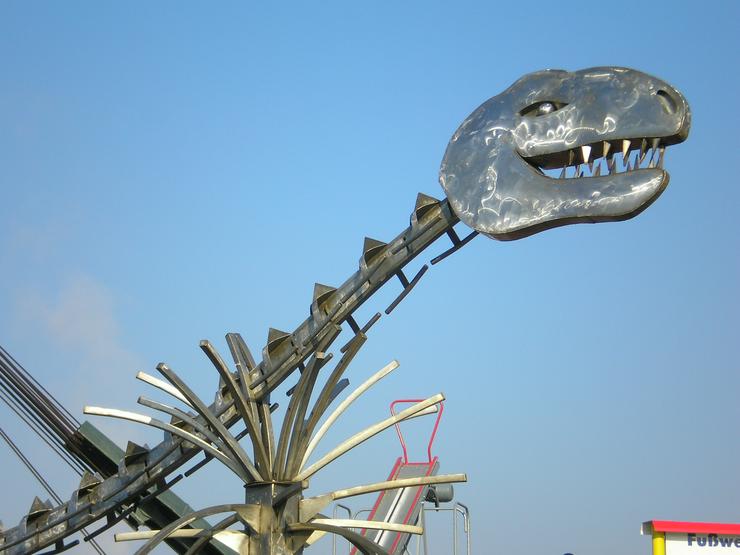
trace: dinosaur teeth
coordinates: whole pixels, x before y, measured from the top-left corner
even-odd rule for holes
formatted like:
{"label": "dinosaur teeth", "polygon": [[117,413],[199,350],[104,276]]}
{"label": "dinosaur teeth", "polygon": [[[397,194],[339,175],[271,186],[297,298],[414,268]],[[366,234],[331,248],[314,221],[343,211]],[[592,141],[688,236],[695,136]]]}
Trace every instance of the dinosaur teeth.
{"label": "dinosaur teeth", "polygon": [[586,145],[585,146],[581,146],[581,150],[583,163],[588,164],[590,159],[591,147]]}
{"label": "dinosaur teeth", "polygon": [[614,171],[616,163],[616,157],[617,156],[613,155],[608,159],[607,166],[608,170],[610,173]]}
{"label": "dinosaur teeth", "polygon": [[610,141],[601,141],[591,144],[579,146],[541,159],[535,158],[529,162],[542,174],[553,179],[570,179],[586,177],[598,177],[656,167],[662,168],[665,146],[661,146],[661,138],[635,138]]}
{"label": "dinosaur teeth", "polygon": [[650,157],[650,161],[648,164],[648,168],[653,168],[657,165],[658,159],[658,146],[660,143],[660,139],[653,139],[652,143],[650,146],[654,154]]}
{"label": "dinosaur teeth", "polygon": [[605,159],[608,155],[609,151],[611,147],[611,143],[607,142],[609,141],[604,141],[602,147],[603,154],[602,155]]}
{"label": "dinosaur teeth", "polygon": [[628,159],[627,158],[631,141],[627,140],[623,140],[622,143],[622,155],[624,160]]}

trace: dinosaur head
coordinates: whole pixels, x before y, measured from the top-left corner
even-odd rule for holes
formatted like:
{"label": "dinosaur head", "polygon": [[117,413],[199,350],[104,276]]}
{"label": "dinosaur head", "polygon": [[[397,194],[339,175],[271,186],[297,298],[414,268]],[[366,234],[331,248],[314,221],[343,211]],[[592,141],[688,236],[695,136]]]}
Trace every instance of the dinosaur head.
{"label": "dinosaur head", "polygon": [[573,223],[625,220],[637,215],[654,201],[668,184],[669,175],[663,168],[665,148],[686,140],[690,127],[690,109],[682,94],[663,81],[630,68],[598,67],[574,72],[546,70],[524,76],[502,93],[486,101],[465,120],[450,140],[441,165],[440,181],[457,216],[470,227],[495,239],[508,240],[522,238],[546,229]]}

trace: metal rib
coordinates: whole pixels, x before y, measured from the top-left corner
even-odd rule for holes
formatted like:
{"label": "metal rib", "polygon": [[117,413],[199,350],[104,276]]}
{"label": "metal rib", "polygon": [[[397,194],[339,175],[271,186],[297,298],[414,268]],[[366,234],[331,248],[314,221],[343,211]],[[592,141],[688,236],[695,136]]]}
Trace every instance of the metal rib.
{"label": "metal rib", "polygon": [[219,418],[212,414],[210,410],[200,399],[166,364],[161,363],[157,365],[158,371],[187,398],[197,412],[206,420],[213,430],[221,439],[224,443],[224,447],[230,451],[241,466],[251,475],[254,480],[261,481],[265,479],[256,468],[247,454],[226,428]]}
{"label": "metal rib", "polygon": [[301,471],[295,478],[295,480],[303,480],[309,477],[328,464],[345,453],[378,433],[411,416],[427,408],[444,400],[444,395],[440,393],[414,405],[395,415],[388,418],[369,427],[345,441],[311,466]]}
{"label": "metal rib", "polygon": [[347,368],[367,339],[367,337],[364,333],[360,332],[350,342],[347,349],[324,385],[320,394],[314,405],[304,431],[304,437],[301,443],[301,447],[294,455],[294,462],[293,473],[297,473],[303,465],[297,463],[304,459],[303,455],[315,428],[318,422],[328,408],[329,404],[332,399],[332,393],[335,386]]}
{"label": "metal rib", "polygon": [[136,373],[136,378],[169,394],[192,408],[194,408],[184,395],[176,388],[160,379],[141,371]]}
{"label": "metal rib", "polygon": [[312,522],[313,523],[300,523],[287,526],[289,532],[297,533],[309,531],[322,531],[335,534],[345,538],[356,547],[364,555],[390,555],[387,551],[377,544],[362,535],[342,527]]}
{"label": "metal rib", "polygon": [[[233,358],[240,373],[240,380],[242,388],[248,398],[253,399],[254,397],[251,386],[251,381],[250,372],[257,366],[246,344],[240,334],[234,333],[230,333],[225,336]],[[263,445],[264,445],[269,459],[272,463],[275,451],[273,427],[270,408],[270,397],[268,393],[261,399],[255,400],[256,412],[260,422]]]}
{"label": "metal rib", "polygon": [[153,418],[133,412],[107,408],[90,406],[85,406],[83,412],[86,414],[122,419],[147,425],[163,430],[180,437],[196,445],[219,460],[235,473],[244,481],[248,483],[252,480],[251,475],[243,469],[241,465],[226,454],[204,441],[197,436],[179,428]]}
{"label": "metal rib", "polygon": [[309,363],[301,375],[298,382],[296,389],[291,397],[282,425],[276,453],[275,466],[276,478],[284,479],[284,474],[287,463],[286,459],[289,439],[298,404],[303,393],[310,376],[315,376],[322,367],[332,359],[332,353],[326,354],[318,350],[312,357]]}
{"label": "metal rib", "polygon": [[217,523],[211,528],[209,535],[198,538],[193,544],[185,553],[184,555],[195,555],[201,551],[208,543],[212,536],[218,532],[223,530],[236,523],[239,522],[239,517],[236,513],[229,516]]}
{"label": "metal rib", "polygon": [[332,413],[322,425],[310,441],[306,449],[301,462],[301,467],[305,466],[308,459],[315,448],[328,430],[344,411],[359,397],[367,390],[393,371],[399,367],[399,363],[395,360],[377,372],[358,387],[344,400],[340,404]]}
{"label": "metal rib", "polygon": [[[320,367],[309,373],[299,395],[296,391],[296,405],[295,414],[292,420],[292,432],[290,438],[290,442],[287,453],[285,466],[283,475],[284,479],[290,479],[294,473],[298,471],[298,461],[300,458],[300,452],[305,434],[305,417],[319,371],[329,359],[328,356],[324,363]],[[341,329],[337,327],[334,334],[328,337],[326,342],[328,346],[340,333]],[[337,365],[342,365],[344,358],[343,357]],[[334,372],[329,379],[331,381]],[[322,344],[321,349],[325,348]]]}
{"label": "metal rib", "polygon": [[145,555],[149,553],[174,532],[193,522],[197,519],[228,512],[234,513],[243,505],[231,504],[225,504],[206,508],[192,512],[174,521],[164,528],[160,530],[143,546],[136,552],[136,555]]}
{"label": "metal rib", "polygon": [[255,459],[258,465],[263,469],[262,474],[269,475],[272,466],[262,441],[262,437],[257,424],[254,419],[249,401],[244,397],[242,392],[235,382],[233,376],[220,355],[208,341],[201,341],[200,347],[212,363],[223,380],[235,403],[237,409],[245,423],[250,435],[251,440],[254,447]]}
{"label": "metal rib", "polygon": [[142,396],[140,396],[137,401],[140,405],[163,412],[181,420],[185,423],[190,426],[203,435],[215,445],[219,445],[223,443],[218,436],[211,431],[208,427],[186,413],[176,408],[149,399]]}
{"label": "metal rib", "polygon": [[414,534],[418,535],[423,534],[423,528],[418,526],[392,523],[380,521],[368,520],[344,519],[322,518],[318,518],[311,521],[311,523],[320,524],[324,524],[346,528],[361,528],[387,531]]}

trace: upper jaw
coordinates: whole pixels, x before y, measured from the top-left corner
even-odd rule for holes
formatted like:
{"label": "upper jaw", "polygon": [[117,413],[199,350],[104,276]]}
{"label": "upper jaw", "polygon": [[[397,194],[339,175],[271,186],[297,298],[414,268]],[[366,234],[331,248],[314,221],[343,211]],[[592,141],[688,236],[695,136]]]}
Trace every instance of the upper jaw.
{"label": "upper jaw", "polygon": [[[690,112],[684,98],[676,91],[672,98],[673,113],[653,113],[652,121],[644,113],[638,121],[628,121],[622,126],[615,125],[614,130],[606,129],[609,124],[603,121],[599,123],[606,131],[599,131],[597,126],[581,125],[558,141],[544,140],[537,133],[516,148],[517,153],[534,168],[553,178],[572,178],[609,175],[615,172],[632,171],[654,168],[663,168],[666,147],[683,142],[688,136],[690,125]],[[610,116],[614,122],[617,116]]]}
{"label": "upper jaw", "polygon": [[658,163],[657,151],[686,140],[691,126],[691,113],[687,102],[680,92],[664,81],[638,71],[625,68],[591,68],[570,74],[571,87],[555,87],[538,95],[551,96],[566,107],[543,117],[516,117],[513,137],[517,152],[532,165],[542,170],[546,170],[590,163],[601,158],[606,158],[604,166],[617,154],[626,167],[628,155],[632,169],[637,167],[635,156],[647,167],[650,162],[645,162],[646,153]]}
{"label": "upper jaw", "polygon": [[579,145],[569,149],[541,155],[522,158],[534,169],[540,173],[554,179],[568,179],[586,177],[596,177],[655,168],[663,169],[666,147],[672,142],[656,137],[651,138],[640,138],[605,140],[594,143]]}

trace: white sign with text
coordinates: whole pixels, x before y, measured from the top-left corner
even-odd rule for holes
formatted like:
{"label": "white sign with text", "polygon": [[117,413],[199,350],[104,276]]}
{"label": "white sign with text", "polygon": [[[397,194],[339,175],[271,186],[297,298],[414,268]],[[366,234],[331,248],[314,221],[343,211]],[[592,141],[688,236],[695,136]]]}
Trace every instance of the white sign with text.
{"label": "white sign with text", "polygon": [[666,534],[666,555],[700,555],[733,554],[740,555],[740,536],[733,535],[694,533],[674,533],[670,532]]}

